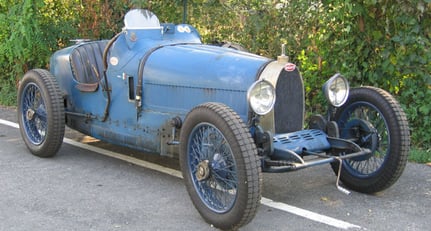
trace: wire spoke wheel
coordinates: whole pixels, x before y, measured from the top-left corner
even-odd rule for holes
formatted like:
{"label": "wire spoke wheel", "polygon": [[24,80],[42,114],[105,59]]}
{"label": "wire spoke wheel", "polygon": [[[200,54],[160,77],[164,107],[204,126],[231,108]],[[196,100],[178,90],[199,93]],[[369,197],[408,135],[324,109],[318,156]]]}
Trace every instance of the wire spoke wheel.
{"label": "wire spoke wheel", "polygon": [[209,223],[220,229],[236,229],[250,222],[255,215],[260,202],[261,182],[260,162],[257,155],[256,147],[246,126],[235,112],[225,105],[217,103],[207,103],[195,107],[187,116],[181,129],[180,142],[180,163],[187,190],[194,205],[203,218]]}
{"label": "wire spoke wheel", "polygon": [[20,83],[18,91],[18,121],[20,128],[21,135],[27,147],[34,155],[42,157],[49,157],[55,155],[60,147],[64,136],[65,123],[63,99],[56,80],[52,74],[46,70],[40,69],[35,69],[26,73]]}
{"label": "wire spoke wheel", "polygon": [[[369,87],[353,88],[350,93],[349,98],[345,105],[338,109],[334,118],[338,125],[340,130],[340,137],[354,142],[363,148],[371,149],[371,154],[344,160],[340,179],[349,187],[360,192],[371,193],[377,192],[385,189],[393,185],[402,173],[405,167],[409,153],[410,137],[407,119],[405,114],[397,101],[387,92],[377,88]],[[335,162],[331,164],[334,172],[338,171],[339,163]]]}
{"label": "wire spoke wheel", "polygon": [[45,139],[47,130],[47,126],[46,109],[45,104],[38,86],[32,83],[26,86],[23,92],[23,101],[21,105],[22,109],[21,108],[22,113],[21,117],[23,118],[24,129],[26,133],[29,140],[35,145],[40,145]]}
{"label": "wire spoke wheel", "polygon": [[194,186],[200,197],[207,207],[218,213],[223,213],[230,210],[234,204],[237,196],[238,179],[236,165],[230,146],[221,132],[216,128],[209,124],[204,123],[196,126],[190,135],[189,146],[189,167]]}
{"label": "wire spoke wheel", "polygon": [[367,176],[375,173],[382,167],[390,149],[390,132],[383,114],[374,106],[366,102],[357,102],[348,106],[339,120],[339,124],[341,132],[340,133],[343,138],[352,140],[360,146],[364,148],[368,148],[372,151],[371,155],[363,157],[349,159],[345,161],[346,169],[359,175]]}

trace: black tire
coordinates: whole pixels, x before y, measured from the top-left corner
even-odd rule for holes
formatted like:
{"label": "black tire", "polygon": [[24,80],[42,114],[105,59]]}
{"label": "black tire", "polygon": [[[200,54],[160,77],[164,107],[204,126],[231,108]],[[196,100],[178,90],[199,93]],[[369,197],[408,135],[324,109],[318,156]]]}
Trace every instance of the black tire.
{"label": "black tire", "polygon": [[27,72],[24,76],[19,85],[18,92],[18,119],[21,135],[26,145],[32,154],[41,157],[52,157],[57,153],[62,144],[65,128],[65,118],[64,105],[61,92],[56,80],[49,71],[41,69],[35,69]]}
{"label": "black tire", "polygon": [[[381,191],[389,187],[395,183],[402,173],[404,169],[409,155],[410,137],[408,122],[405,114],[398,102],[387,92],[381,89],[372,87],[362,87],[351,89],[348,100],[345,105],[338,109],[334,118],[339,125],[340,137],[352,140],[361,147],[370,149],[372,153],[364,157],[358,157],[343,161],[340,179],[345,185],[354,190],[366,193],[373,193]],[[339,162],[335,162],[331,164],[335,173],[338,173]]]}
{"label": "black tire", "polygon": [[218,228],[226,230],[234,230],[250,222],[254,217],[260,203],[262,178],[260,164],[256,147],[246,126],[235,112],[227,106],[217,103],[206,103],[194,108],[187,116],[181,130],[180,141],[180,164],[187,190],[196,209],[207,222]]}

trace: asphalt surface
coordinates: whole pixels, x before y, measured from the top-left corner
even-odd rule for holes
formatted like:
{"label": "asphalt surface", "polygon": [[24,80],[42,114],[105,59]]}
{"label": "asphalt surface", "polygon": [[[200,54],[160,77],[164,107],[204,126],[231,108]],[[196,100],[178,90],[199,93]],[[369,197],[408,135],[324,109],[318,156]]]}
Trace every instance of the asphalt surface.
{"label": "asphalt surface", "polygon": [[[55,158],[39,158],[30,154],[21,139],[18,129],[0,123],[0,230],[136,230],[217,230],[204,222],[192,204],[185,189],[182,179],[163,173],[100,154],[65,142]],[[353,192],[348,196],[335,189],[335,177],[330,167],[326,165],[290,173],[278,174],[264,174],[263,197],[278,202],[283,205],[290,205],[357,226],[348,230],[431,230],[431,167],[420,164],[408,164],[404,173],[396,184],[387,190],[375,195],[370,195]],[[310,219],[307,215],[302,216],[263,204],[252,222],[240,230],[341,230],[333,225]],[[91,142],[90,144],[176,169],[178,165],[176,161],[160,158],[131,150],[113,146],[100,142]],[[0,107],[0,119],[16,122],[16,112],[14,108]],[[65,136],[83,143],[86,137],[78,133],[68,130]]]}

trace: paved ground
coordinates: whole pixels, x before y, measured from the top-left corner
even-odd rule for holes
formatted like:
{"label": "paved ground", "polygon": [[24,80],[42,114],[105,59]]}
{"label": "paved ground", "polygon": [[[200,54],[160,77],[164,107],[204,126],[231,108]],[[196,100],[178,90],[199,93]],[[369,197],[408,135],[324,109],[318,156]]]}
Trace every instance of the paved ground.
{"label": "paved ground", "polygon": [[[18,129],[0,123],[0,230],[102,230],[215,230],[203,221],[191,203],[181,179],[130,163],[109,157],[69,144],[65,143],[56,157],[48,159],[37,158],[30,154],[21,140]],[[431,168],[425,165],[409,164],[398,182],[391,188],[376,195],[368,195],[354,192],[348,196],[335,190],[335,176],[327,165],[291,173],[279,174],[264,174],[263,197],[283,204],[287,204],[359,226],[351,230],[428,230],[431,225]],[[308,215],[300,216],[266,205],[262,205],[253,221],[241,230],[339,230],[333,226],[310,220]],[[178,169],[177,161],[158,158],[129,150],[97,142],[96,146],[141,158],[145,157],[151,161],[161,163],[170,168]],[[15,109],[0,107],[0,119],[16,122]],[[79,141],[84,137],[80,134],[68,131],[66,136]]]}

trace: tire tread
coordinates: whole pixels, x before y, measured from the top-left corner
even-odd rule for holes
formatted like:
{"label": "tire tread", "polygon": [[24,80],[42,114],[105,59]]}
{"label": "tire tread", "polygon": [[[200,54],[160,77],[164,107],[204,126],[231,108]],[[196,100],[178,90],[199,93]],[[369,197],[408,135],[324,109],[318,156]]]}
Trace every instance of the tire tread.
{"label": "tire tread", "polygon": [[[218,129],[222,130],[226,129],[230,130],[234,137],[229,138],[237,138],[237,142],[242,155],[243,163],[237,163],[237,165],[244,165],[242,166],[238,166],[239,169],[244,166],[246,175],[245,176],[247,188],[247,198],[241,217],[232,217],[231,221],[226,220],[214,225],[217,227],[222,229],[235,230],[251,221],[254,217],[260,204],[262,181],[260,162],[254,142],[245,124],[241,119],[240,116],[229,107],[220,103],[209,102],[199,105],[191,110],[185,121],[193,120],[193,114],[204,113],[213,113],[219,123],[217,124],[225,124],[225,126]],[[181,166],[184,177],[186,173],[184,171],[185,167]],[[185,139],[181,139],[181,146],[185,143]],[[211,223],[211,220],[204,217],[207,221]],[[183,138],[183,129],[181,132]],[[184,161],[180,161],[181,164]]]}
{"label": "tire tread", "polygon": [[47,136],[42,144],[38,146],[33,145],[27,139],[25,131],[23,131],[23,124],[21,120],[21,116],[20,105],[18,112],[18,119],[20,126],[21,133],[26,145],[33,154],[40,157],[52,157],[57,153],[62,144],[65,130],[65,115],[62,94],[56,79],[49,71],[42,69],[33,69],[26,73],[21,81],[18,92],[18,103],[21,103],[22,92],[21,92],[25,85],[32,82],[37,85],[42,93],[46,93],[48,97],[45,100],[45,104],[47,112],[48,127],[47,130]]}

